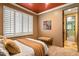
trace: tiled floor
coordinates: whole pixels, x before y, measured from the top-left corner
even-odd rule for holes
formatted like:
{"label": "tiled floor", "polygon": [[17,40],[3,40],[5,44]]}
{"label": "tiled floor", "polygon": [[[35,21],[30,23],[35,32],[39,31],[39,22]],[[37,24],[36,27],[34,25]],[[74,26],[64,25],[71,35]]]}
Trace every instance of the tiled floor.
{"label": "tiled floor", "polygon": [[69,49],[73,49],[71,50],[77,51],[77,46],[76,42],[69,41],[65,41],[64,44],[64,48]]}

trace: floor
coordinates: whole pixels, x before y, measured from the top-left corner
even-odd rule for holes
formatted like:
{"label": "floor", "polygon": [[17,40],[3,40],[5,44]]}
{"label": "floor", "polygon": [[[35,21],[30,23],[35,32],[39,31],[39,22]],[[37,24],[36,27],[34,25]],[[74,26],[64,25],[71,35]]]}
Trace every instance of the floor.
{"label": "floor", "polygon": [[63,48],[63,47],[54,46],[50,46],[48,50],[48,56],[79,56],[79,52],[72,50]]}
{"label": "floor", "polygon": [[77,51],[77,46],[76,42],[69,41],[65,40],[64,45],[65,50],[66,49],[70,49],[76,51]]}
{"label": "floor", "polygon": [[66,40],[74,42],[75,40],[74,41],[75,37],[74,36],[70,36],[66,38],[68,39]]}

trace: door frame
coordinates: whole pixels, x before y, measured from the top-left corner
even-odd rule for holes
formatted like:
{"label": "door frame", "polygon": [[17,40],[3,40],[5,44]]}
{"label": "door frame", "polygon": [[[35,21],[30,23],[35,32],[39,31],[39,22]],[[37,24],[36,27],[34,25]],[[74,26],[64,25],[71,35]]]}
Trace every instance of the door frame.
{"label": "door frame", "polygon": [[67,30],[65,30],[66,28],[66,22],[67,18],[66,20],[67,16],[75,16],[75,39],[77,42],[77,13],[73,13],[65,15],[64,16],[64,42],[66,38],[67,40]]}

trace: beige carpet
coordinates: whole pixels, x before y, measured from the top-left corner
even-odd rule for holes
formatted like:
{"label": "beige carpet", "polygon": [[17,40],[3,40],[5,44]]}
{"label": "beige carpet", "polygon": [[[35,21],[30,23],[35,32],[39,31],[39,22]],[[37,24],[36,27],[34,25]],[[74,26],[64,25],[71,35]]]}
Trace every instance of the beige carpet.
{"label": "beige carpet", "polygon": [[79,56],[79,52],[73,51],[75,50],[67,49],[63,48],[63,47],[51,46],[50,46],[48,50],[48,55],[51,56]]}

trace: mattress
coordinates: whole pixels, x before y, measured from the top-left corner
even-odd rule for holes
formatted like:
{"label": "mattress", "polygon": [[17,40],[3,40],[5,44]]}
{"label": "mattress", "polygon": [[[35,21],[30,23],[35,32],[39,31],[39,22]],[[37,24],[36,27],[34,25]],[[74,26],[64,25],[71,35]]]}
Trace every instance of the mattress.
{"label": "mattress", "polygon": [[[12,56],[34,56],[35,54],[33,48],[30,47],[23,44],[16,40],[14,42],[18,45],[21,51],[21,53],[14,55]],[[35,41],[36,42],[40,43],[44,46],[45,54],[47,54],[48,50],[48,48],[46,44],[44,42],[36,40],[30,38],[26,38],[26,39]]]}

